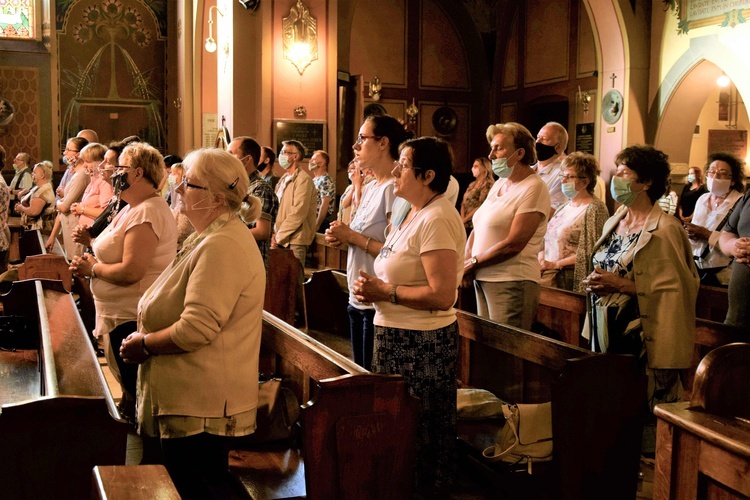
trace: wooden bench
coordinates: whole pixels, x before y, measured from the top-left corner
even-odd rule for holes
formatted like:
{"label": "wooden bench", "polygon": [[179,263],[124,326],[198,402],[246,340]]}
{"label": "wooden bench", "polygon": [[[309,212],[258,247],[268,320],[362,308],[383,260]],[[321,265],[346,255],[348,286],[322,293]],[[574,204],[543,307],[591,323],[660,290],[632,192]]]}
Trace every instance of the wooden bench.
{"label": "wooden bench", "polygon": [[153,499],[166,500],[179,500],[180,497],[164,465],[150,465],[126,466],[94,466],[91,490],[91,496],[92,500],[149,500]]}
{"label": "wooden bench", "polygon": [[261,371],[283,378],[283,385],[291,389],[303,403],[300,412],[300,450],[284,442],[258,446],[245,450],[235,450],[230,453],[230,469],[253,498],[275,498],[306,497],[312,499],[359,498],[363,499],[410,498],[413,485],[414,444],[416,435],[417,401],[409,396],[402,377],[371,374],[346,358],[264,311],[262,339]]}
{"label": "wooden bench", "polygon": [[314,271],[309,279],[304,284],[306,320],[307,329],[310,334],[314,331],[318,332],[333,333],[348,340],[350,336],[349,319],[347,311],[349,296],[347,277],[345,272],[327,269],[319,271]]}
{"label": "wooden bench", "polygon": [[[586,295],[549,287],[542,287],[541,299],[536,319],[546,326],[558,332],[563,340],[573,345],[588,347],[588,341],[575,332],[582,328],[586,312]],[[683,384],[688,398],[691,388],[694,374],[702,358],[714,348],[730,343],[750,341],[750,333],[745,330],[699,317],[696,321],[694,356],[693,365],[683,372]],[[726,306],[726,290],[720,288],[701,286],[699,290],[698,309],[703,306],[706,311],[716,311],[720,310],[721,297],[723,293],[725,308]],[[719,315],[722,322],[726,312],[724,308],[724,313]]]}
{"label": "wooden bench", "polygon": [[642,414],[646,399],[645,377],[637,374],[635,358],[628,356],[603,355],[519,329],[502,325],[463,311],[457,311],[460,339],[459,362],[459,378],[461,385],[486,389],[505,401],[516,403],[539,403],[551,401],[554,449],[552,463],[533,466],[538,480],[524,473],[512,472],[506,465],[489,463],[481,457],[481,450],[495,444],[502,424],[498,421],[459,421],[458,430],[460,447],[468,464],[499,498],[503,494],[513,498],[561,497],[570,499],[613,497],[634,499],[637,485],[642,427]]}
{"label": "wooden bench", "polygon": [[[14,282],[9,293],[0,297],[6,315],[25,318],[30,326],[25,333],[15,333],[22,348],[0,351],[0,371],[4,374],[0,389],[0,444],[0,482],[3,496],[9,498],[84,498],[90,494],[91,470],[96,465],[124,464],[128,425],[119,414],[71,296],[57,281],[30,280]],[[0,342],[9,342],[13,335],[8,330],[0,332]]]}
{"label": "wooden bench", "polygon": [[311,248],[313,256],[313,268],[317,270],[326,269],[342,270],[346,271],[347,267],[348,249],[347,245],[335,246],[328,244],[325,240],[325,235],[321,233],[316,233]]}
{"label": "wooden bench", "polygon": [[703,359],[696,372],[694,389],[690,402],[656,405],[655,412],[657,419],[657,447],[654,482],[654,499],[675,499],[714,498],[729,499],[750,497],[750,405],[750,344],[730,344],[713,350]]}
{"label": "wooden bench", "polygon": [[268,271],[264,303],[264,309],[273,315],[290,324],[294,323],[295,310],[297,299],[300,264],[290,249],[277,248],[269,250],[268,259]]}

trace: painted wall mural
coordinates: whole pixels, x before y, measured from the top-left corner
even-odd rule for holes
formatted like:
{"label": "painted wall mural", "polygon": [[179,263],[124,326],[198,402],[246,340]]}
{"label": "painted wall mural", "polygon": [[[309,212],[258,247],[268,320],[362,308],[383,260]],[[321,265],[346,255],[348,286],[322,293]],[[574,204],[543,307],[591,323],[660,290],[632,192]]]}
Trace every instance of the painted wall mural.
{"label": "painted wall mural", "polygon": [[166,35],[166,1],[148,2],[136,0],[92,0],[58,1],[58,28],[60,76],[61,142],[75,135],[82,127],[97,130],[101,143],[135,134],[162,151],[166,145],[164,118]]}

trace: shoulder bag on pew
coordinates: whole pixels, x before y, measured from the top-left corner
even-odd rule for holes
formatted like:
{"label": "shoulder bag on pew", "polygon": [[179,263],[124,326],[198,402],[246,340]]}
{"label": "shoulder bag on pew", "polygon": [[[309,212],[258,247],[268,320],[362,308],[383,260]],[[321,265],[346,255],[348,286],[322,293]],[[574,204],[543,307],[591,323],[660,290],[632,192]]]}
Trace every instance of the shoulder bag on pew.
{"label": "shoulder bag on pew", "polygon": [[500,461],[511,465],[526,464],[528,473],[532,474],[532,462],[551,462],[553,449],[551,402],[537,404],[503,404],[502,410],[506,421],[502,429],[497,443],[483,451],[483,456],[489,461],[495,462]]}

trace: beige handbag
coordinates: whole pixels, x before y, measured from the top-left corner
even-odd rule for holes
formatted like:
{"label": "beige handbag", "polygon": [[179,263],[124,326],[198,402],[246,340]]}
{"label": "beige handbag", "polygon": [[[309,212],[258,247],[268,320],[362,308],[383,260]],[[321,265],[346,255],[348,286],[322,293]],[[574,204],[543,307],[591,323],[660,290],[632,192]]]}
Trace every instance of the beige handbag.
{"label": "beige handbag", "polygon": [[506,420],[497,443],[483,451],[483,456],[488,460],[493,462],[500,461],[511,464],[527,464],[528,473],[532,474],[532,462],[544,462],[552,460],[553,445],[552,438],[552,425],[551,403],[503,405],[503,412]]}

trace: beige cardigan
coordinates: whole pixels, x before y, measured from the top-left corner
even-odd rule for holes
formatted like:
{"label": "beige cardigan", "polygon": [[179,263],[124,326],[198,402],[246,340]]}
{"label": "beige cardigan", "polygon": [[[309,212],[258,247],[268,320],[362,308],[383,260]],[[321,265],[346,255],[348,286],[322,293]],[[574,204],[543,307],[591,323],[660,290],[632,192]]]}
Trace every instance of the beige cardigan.
{"label": "beige cardigan", "polygon": [[179,264],[169,266],[146,293],[139,303],[138,330],[146,333],[158,331],[175,324],[171,339],[187,353],[152,356],[139,368],[138,402],[151,401],[152,415],[174,415],[217,418],[251,410],[257,407],[258,381],[258,367],[265,285],[265,272],[262,258],[252,235],[241,221],[235,217],[201,241]]}
{"label": "beige cardigan", "polygon": [[[286,246],[290,244],[301,245],[311,245],[315,235],[315,224],[317,216],[317,208],[316,197],[318,192],[309,174],[298,168],[284,189],[280,202],[275,228],[275,239],[280,246]],[[288,174],[278,182],[277,189],[281,189],[287,178]]]}
{"label": "beige cardigan", "polygon": [[[695,309],[699,280],[690,245],[685,231],[674,217],[664,213],[658,204],[654,204],[646,220],[641,234],[636,245],[633,263],[637,296],[649,367],[661,369],[679,369],[691,366],[693,357],[695,326]],[[598,249],[627,213],[623,206],[604,225],[602,236],[593,247]],[[584,329],[584,336],[589,337],[588,317]]]}

